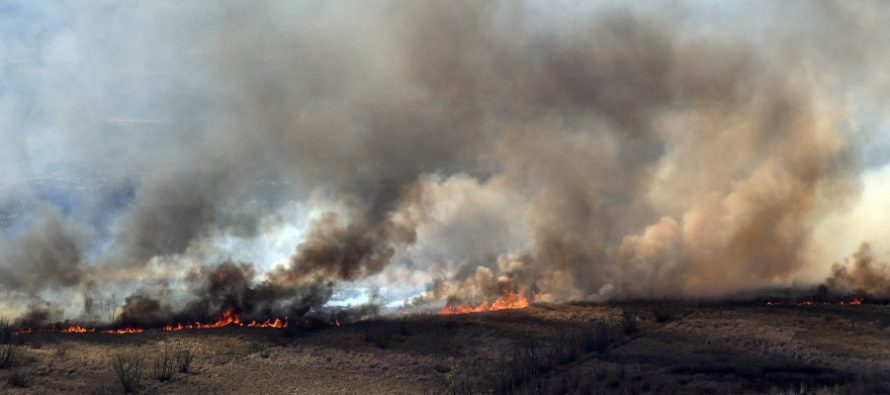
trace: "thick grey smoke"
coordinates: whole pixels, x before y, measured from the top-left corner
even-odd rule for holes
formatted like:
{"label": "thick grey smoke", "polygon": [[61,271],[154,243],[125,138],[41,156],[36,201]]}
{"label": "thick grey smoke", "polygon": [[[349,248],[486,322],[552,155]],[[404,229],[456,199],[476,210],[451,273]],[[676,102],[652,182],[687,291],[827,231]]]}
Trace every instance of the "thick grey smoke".
{"label": "thick grey smoke", "polygon": [[[27,152],[1,164],[5,170],[0,208],[6,234],[0,259],[0,287],[14,315],[65,295],[80,295],[84,317],[95,315],[95,305],[120,294],[122,322],[146,325],[182,317],[209,317],[232,307],[246,314],[286,313],[299,315],[325,307],[338,284],[365,281],[429,289],[417,301],[487,297],[510,290],[545,300],[653,297],[718,297],[736,292],[789,283],[821,264],[812,252],[825,248],[813,234],[823,219],[841,212],[859,196],[860,134],[850,131],[846,90],[858,92],[848,60],[837,61],[832,49],[853,46],[864,64],[882,63],[883,52],[857,40],[865,33],[887,38],[886,32],[843,5],[797,3],[783,6],[830,21],[834,31],[805,36],[802,22],[786,25],[777,7],[755,3],[744,11],[770,18],[767,28],[752,36],[744,23],[708,25],[695,6],[658,9],[591,6],[571,12],[559,4],[487,1],[346,3],[154,2],[118,8],[104,4],[62,3],[75,17],[50,39],[1,43],[22,58],[3,66],[20,79],[25,95],[3,95],[2,126],[20,122],[34,128],[41,141],[2,135]],[[296,204],[311,207],[287,260],[240,262],[238,242],[265,240],[284,233]],[[94,180],[55,193],[28,180],[61,167],[70,168],[53,179]],[[39,123],[23,107],[32,99],[46,116]],[[98,14],[114,22],[100,27],[89,21]],[[51,21],[56,12],[33,6]],[[787,51],[791,37],[802,41]]]}
{"label": "thick grey smoke", "polygon": [[67,222],[55,207],[45,206],[40,209],[36,219],[25,232],[18,237],[0,244],[0,262],[4,263],[0,268],[0,285],[5,290],[22,292],[30,296],[36,296],[47,287],[68,287],[80,285],[84,274],[83,253],[88,237],[88,232]]}
{"label": "thick grey smoke", "polygon": [[890,266],[885,262],[878,260],[869,244],[863,243],[858,251],[853,254],[852,259],[832,266],[832,274],[826,281],[824,285],[828,291],[837,294],[850,294],[861,297],[887,299],[890,295]]}

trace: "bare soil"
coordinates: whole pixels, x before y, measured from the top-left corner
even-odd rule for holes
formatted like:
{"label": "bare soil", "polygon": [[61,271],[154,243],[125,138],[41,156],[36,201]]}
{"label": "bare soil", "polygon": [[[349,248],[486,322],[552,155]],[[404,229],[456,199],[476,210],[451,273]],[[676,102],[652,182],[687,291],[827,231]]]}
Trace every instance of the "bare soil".
{"label": "bare soil", "polygon": [[[111,362],[118,355],[142,362],[138,394],[288,394],[579,393],[785,394],[890,393],[890,382],[884,373],[890,369],[890,307],[877,305],[843,306],[672,305],[639,303],[618,305],[534,305],[526,309],[454,316],[416,316],[375,320],[313,329],[294,326],[286,330],[238,328],[168,332],[154,330],[132,335],[46,333],[15,336],[21,356],[17,367],[0,370],[0,394],[110,394],[123,392]],[[176,373],[170,382],[154,379],[154,362],[166,350],[189,350],[195,354],[190,373]],[[16,370],[29,376],[25,388],[14,387],[10,378]],[[624,311],[637,327],[627,328]]]}

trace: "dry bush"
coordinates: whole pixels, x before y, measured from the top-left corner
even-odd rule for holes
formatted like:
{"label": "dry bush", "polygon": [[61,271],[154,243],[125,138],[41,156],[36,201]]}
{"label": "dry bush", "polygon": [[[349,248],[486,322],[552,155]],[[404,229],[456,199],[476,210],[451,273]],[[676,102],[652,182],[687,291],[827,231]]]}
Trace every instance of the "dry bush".
{"label": "dry bush", "polygon": [[533,380],[552,368],[553,364],[550,357],[544,347],[536,340],[531,340],[522,343],[519,347],[514,348],[511,355],[502,359],[501,364],[494,379],[494,386],[497,393],[514,393],[530,384]]}
{"label": "dry bush", "polygon": [[118,354],[112,361],[112,367],[124,393],[131,393],[138,389],[142,373],[142,359],[138,355],[126,354]]}
{"label": "dry bush", "polygon": [[173,379],[176,366],[174,358],[169,348],[165,347],[161,355],[157,356],[154,361],[153,379],[163,382],[169,381]]}
{"label": "dry bush", "polygon": [[471,379],[466,369],[452,359],[451,362],[449,371],[445,374],[443,390],[439,392],[446,395],[470,395],[475,393]]}
{"label": "dry bush", "polygon": [[631,310],[624,309],[622,312],[621,321],[622,329],[626,335],[632,335],[638,332],[637,320],[635,315]]}
{"label": "dry bush", "polygon": [[18,368],[13,371],[11,376],[9,377],[7,381],[11,386],[21,388],[26,388],[30,384],[31,378],[31,373],[29,370]]}
{"label": "dry bush", "polygon": [[560,365],[570,363],[576,361],[582,348],[580,345],[582,341],[579,336],[571,336],[563,332],[560,336],[551,346],[549,351],[552,364]]}
{"label": "dry bush", "polygon": [[611,336],[608,324],[604,321],[597,321],[593,326],[592,330],[583,332],[581,339],[581,348],[586,352],[602,352],[606,351],[611,343]]}
{"label": "dry bush", "polygon": [[8,320],[0,316],[0,345],[3,345],[12,343],[13,329]]}
{"label": "dry bush", "polygon": [[13,344],[6,344],[0,348],[0,369],[4,369],[14,367],[18,365],[21,355],[21,354],[17,346]]}
{"label": "dry bush", "polygon": [[185,374],[190,373],[191,369],[191,364],[194,359],[195,355],[193,351],[190,348],[186,347],[179,350],[176,354],[176,367],[179,372]]}
{"label": "dry bush", "polygon": [[[611,343],[612,339],[610,328],[605,322],[599,321],[594,325],[593,330],[574,336],[563,335],[553,342],[543,343],[533,339],[522,343],[513,349],[512,353],[501,360],[501,364],[492,378],[492,387],[495,393],[550,393],[549,388],[553,387],[570,388],[579,386],[577,381],[568,376],[566,382],[553,382],[543,379],[556,371],[558,367],[568,365],[578,360],[582,353],[599,352],[605,351]],[[558,391],[554,393],[563,393]]]}
{"label": "dry bush", "polygon": [[670,306],[662,304],[658,304],[653,306],[651,310],[653,315],[656,322],[660,323],[664,323],[672,321],[675,318],[676,314],[675,310]]}

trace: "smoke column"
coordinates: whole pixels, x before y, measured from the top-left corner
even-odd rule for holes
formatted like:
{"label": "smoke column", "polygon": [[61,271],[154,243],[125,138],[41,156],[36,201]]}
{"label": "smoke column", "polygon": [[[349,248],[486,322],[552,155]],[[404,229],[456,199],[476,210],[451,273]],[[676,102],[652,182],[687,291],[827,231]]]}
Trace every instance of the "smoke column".
{"label": "smoke column", "polygon": [[[831,273],[837,288],[880,287],[870,280],[858,286],[856,278],[887,278],[874,264],[886,252],[879,226],[858,221],[889,212],[880,192],[890,170],[890,141],[886,136],[886,50],[890,34],[882,22],[890,11],[883,3],[741,2],[719,7],[686,2],[628,6],[605,2],[409,1],[353,2],[221,1],[61,2],[51,5],[14,2],[0,8],[0,140],[0,307],[5,315],[33,321],[74,318],[148,324],[179,318],[209,317],[232,307],[246,314],[318,312],[355,287],[372,289],[374,303],[433,304],[449,299],[477,299],[514,291],[545,301],[641,298],[718,298],[770,287],[817,283]],[[856,268],[831,267],[865,241],[873,247],[856,252]]]}

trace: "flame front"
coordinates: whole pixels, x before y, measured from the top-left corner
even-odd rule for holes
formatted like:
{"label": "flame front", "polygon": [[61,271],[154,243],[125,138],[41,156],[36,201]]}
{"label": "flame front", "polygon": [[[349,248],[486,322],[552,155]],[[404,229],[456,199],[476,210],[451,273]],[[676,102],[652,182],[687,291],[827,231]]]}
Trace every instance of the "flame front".
{"label": "flame front", "polygon": [[273,320],[268,319],[263,322],[258,322],[254,320],[248,323],[242,322],[240,315],[236,313],[232,309],[228,309],[224,313],[222,318],[216,322],[208,323],[202,323],[198,322],[192,323],[178,323],[174,325],[169,324],[161,328],[165,331],[175,331],[193,329],[207,329],[220,328],[228,326],[232,326],[260,328],[286,328],[288,324],[286,316],[283,320],[277,317]]}
{"label": "flame front", "polygon": [[[276,328],[274,329],[286,328],[288,325],[287,316],[283,319],[278,317],[261,322],[254,320],[247,323],[242,321],[240,315],[230,309],[225,311],[222,317],[218,321],[210,323],[202,323],[198,322],[185,324],[181,323],[165,325],[162,329],[165,331],[175,331],[189,329],[206,329],[221,328],[227,326],[232,326],[256,328]],[[146,328],[135,327],[131,327],[100,329],[93,327],[86,327],[78,325],[72,325],[64,328],[53,327],[49,328],[20,328],[14,331],[14,335],[22,335],[34,333],[70,333],[75,334],[92,333],[115,334],[136,334],[145,332]]]}
{"label": "flame front", "polygon": [[74,325],[61,330],[62,333],[90,333],[95,332],[95,328],[86,328],[78,325]]}
{"label": "flame front", "polygon": [[476,306],[466,305],[447,305],[436,312],[440,315],[449,315],[475,313],[511,309],[520,309],[529,306],[529,299],[512,291],[508,291],[501,297],[489,304],[487,300]]}
{"label": "flame front", "polygon": [[130,327],[125,328],[113,329],[108,329],[101,331],[101,333],[112,334],[135,334],[142,333],[146,330],[142,328]]}
{"label": "flame front", "polygon": [[[848,301],[841,300],[836,303],[842,305],[863,305],[863,298],[853,298]],[[792,303],[798,306],[808,306],[818,304],[812,299],[805,299],[804,301],[796,303]],[[764,305],[771,306],[782,305],[786,303],[779,301],[767,300]],[[823,305],[831,305],[834,303],[829,301],[824,301],[820,303]]]}

